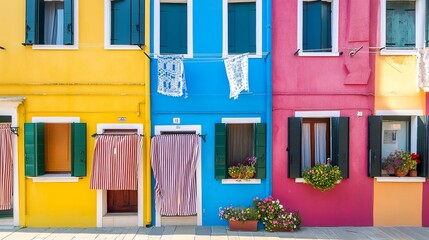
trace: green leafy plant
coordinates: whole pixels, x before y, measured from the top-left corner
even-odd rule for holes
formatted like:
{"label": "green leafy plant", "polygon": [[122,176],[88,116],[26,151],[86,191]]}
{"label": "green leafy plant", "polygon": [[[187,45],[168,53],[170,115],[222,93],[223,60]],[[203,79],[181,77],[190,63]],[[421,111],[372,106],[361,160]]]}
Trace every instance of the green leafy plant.
{"label": "green leafy plant", "polygon": [[233,178],[240,179],[248,179],[253,178],[254,174],[256,173],[256,169],[254,165],[256,164],[256,157],[254,156],[249,156],[244,160],[242,164],[240,162],[238,165],[229,167],[228,170],[229,175]]}
{"label": "green leafy plant", "polygon": [[265,226],[265,230],[270,231],[287,231],[292,232],[300,229],[302,221],[301,217],[297,211],[290,211],[285,209],[278,199],[275,199],[271,196],[264,199],[260,199],[257,197],[252,201],[258,212],[261,220]]}
{"label": "green leafy plant", "polygon": [[311,184],[314,188],[319,190],[324,191],[334,188],[335,184],[339,183],[342,179],[341,172],[338,166],[331,165],[331,160],[328,158],[327,164],[315,164],[315,166],[311,168],[304,170],[303,175],[302,173],[304,179],[306,183]]}
{"label": "green leafy plant", "polygon": [[383,164],[383,168],[386,169],[389,174],[393,174],[395,169],[399,169],[402,171],[407,171],[411,169],[414,170],[417,168],[417,164],[420,163],[420,155],[415,153],[411,153],[407,151],[399,150],[395,150],[395,151],[391,153],[384,159]]}
{"label": "green leafy plant", "polygon": [[220,207],[219,210],[219,214],[218,214],[221,218],[221,219],[230,221],[240,221],[244,222],[250,220],[259,220],[259,217],[257,209],[252,207],[246,207],[248,208],[240,207],[233,207],[232,205],[224,208]]}

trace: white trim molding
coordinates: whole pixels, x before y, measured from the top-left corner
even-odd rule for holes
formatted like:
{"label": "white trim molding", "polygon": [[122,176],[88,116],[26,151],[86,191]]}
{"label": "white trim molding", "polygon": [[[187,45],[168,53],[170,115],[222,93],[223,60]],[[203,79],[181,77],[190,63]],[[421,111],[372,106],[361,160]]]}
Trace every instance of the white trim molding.
{"label": "white trim molding", "polygon": [[340,117],[340,111],[296,111],[295,113],[295,117],[314,118],[319,118],[336,117]]}
{"label": "white trim molding", "polygon": [[424,115],[424,111],[419,109],[415,109],[413,110],[377,110],[375,111],[375,115],[382,116],[419,116]]}
{"label": "white trim molding", "polygon": [[257,117],[253,117],[255,118],[223,118],[221,119],[221,123],[238,123],[242,124],[247,123],[261,123],[261,118]]}
{"label": "white trim molding", "polygon": [[377,182],[381,182],[388,183],[386,182],[401,183],[421,183],[426,182],[426,178],[424,177],[375,177],[375,178]]}

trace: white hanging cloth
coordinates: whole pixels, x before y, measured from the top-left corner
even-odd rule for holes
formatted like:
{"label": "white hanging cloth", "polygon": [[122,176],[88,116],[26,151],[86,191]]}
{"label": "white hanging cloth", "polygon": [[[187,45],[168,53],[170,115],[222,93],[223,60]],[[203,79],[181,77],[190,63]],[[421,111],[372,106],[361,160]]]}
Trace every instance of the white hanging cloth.
{"label": "white hanging cloth", "polygon": [[417,70],[418,86],[424,90],[425,92],[429,92],[429,50],[425,48],[418,50],[417,59]]}
{"label": "white hanging cloth", "polygon": [[237,99],[239,94],[243,91],[249,91],[248,78],[248,58],[247,54],[240,54],[242,55],[235,56],[224,60],[225,67],[230,87],[230,98]]}
{"label": "white hanging cloth", "polygon": [[158,58],[158,85],[157,92],[164,95],[176,97],[180,97],[184,95],[185,99],[187,96],[186,81],[185,76],[183,59],[184,59],[182,55],[159,55]]}

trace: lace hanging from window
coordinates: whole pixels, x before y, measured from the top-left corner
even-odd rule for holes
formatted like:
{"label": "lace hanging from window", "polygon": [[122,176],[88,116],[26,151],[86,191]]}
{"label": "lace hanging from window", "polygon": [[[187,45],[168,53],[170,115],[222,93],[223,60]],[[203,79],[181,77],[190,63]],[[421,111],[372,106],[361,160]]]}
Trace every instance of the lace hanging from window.
{"label": "lace hanging from window", "polygon": [[418,86],[423,89],[424,89],[425,92],[429,92],[429,49],[424,48],[418,50],[417,59],[417,68]]}
{"label": "lace hanging from window", "polygon": [[186,82],[184,68],[183,60],[183,56],[179,55],[166,55],[162,56],[158,56],[158,85],[157,92],[168,96],[179,97],[184,96],[186,99],[187,95]]}
{"label": "lace hanging from window", "polygon": [[235,56],[224,60],[225,67],[230,87],[230,98],[237,99],[239,94],[244,90],[249,91],[248,78],[248,57],[246,53],[241,55]]}

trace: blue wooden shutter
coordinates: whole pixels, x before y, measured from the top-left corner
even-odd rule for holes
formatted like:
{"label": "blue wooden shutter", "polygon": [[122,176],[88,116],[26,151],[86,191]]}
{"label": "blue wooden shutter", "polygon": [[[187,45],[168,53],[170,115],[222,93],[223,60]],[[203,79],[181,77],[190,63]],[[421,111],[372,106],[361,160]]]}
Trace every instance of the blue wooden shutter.
{"label": "blue wooden shutter", "polygon": [[33,177],[45,174],[45,155],[44,132],[44,123],[24,123],[24,147],[25,169],[25,176],[29,176]]}
{"label": "blue wooden shutter", "polygon": [[265,179],[266,177],[266,124],[264,123],[257,123],[254,128],[255,152],[255,156],[257,157],[256,168],[256,173],[255,178],[260,179]]}
{"label": "blue wooden shutter", "polygon": [[161,3],[160,6],[160,53],[165,54],[187,54],[187,3]]}
{"label": "blue wooden shutter", "polygon": [[381,176],[381,162],[382,148],[381,150],[382,144],[382,116],[368,116],[368,176],[373,177]]}
{"label": "blue wooden shutter", "polygon": [[72,156],[71,157],[72,161],[71,172],[71,176],[79,177],[86,176],[87,156],[86,145],[86,123],[72,123],[71,128],[72,133],[71,136],[71,152]]}
{"label": "blue wooden shutter", "polygon": [[228,3],[228,52],[231,53],[256,53],[256,3],[252,2],[248,3]]}
{"label": "blue wooden shutter", "polygon": [[215,123],[215,178],[218,179],[222,179],[227,178],[227,168],[226,157],[227,141],[226,128],[226,124],[221,123],[217,123],[216,125]]}
{"label": "blue wooden shutter", "polygon": [[417,152],[420,156],[420,160],[421,162],[418,166],[418,173],[420,177],[428,177],[429,175],[429,159],[428,161],[429,155],[429,116],[421,116],[416,119],[418,119],[417,140]]}
{"label": "blue wooden shutter", "polygon": [[44,4],[44,0],[26,0],[26,16],[25,43],[23,44],[29,45],[38,44],[43,42],[43,36]]}
{"label": "blue wooden shutter", "polygon": [[131,41],[131,0],[116,0],[111,2],[111,45],[130,45]]}
{"label": "blue wooden shutter", "polygon": [[340,168],[343,178],[349,178],[349,117],[336,117],[332,119],[332,151],[331,158],[333,162],[333,165],[337,165]]}
{"label": "blue wooden shutter", "polygon": [[72,0],[64,0],[64,27],[63,31],[64,36],[63,37],[64,45],[73,45],[74,43],[74,16],[74,10],[73,5],[74,7],[74,1]]}
{"label": "blue wooden shutter", "polygon": [[302,118],[294,117],[288,117],[288,149],[287,147],[288,154],[288,178],[301,178],[301,162],[302,154],[301,150],[302,140]]}
{"label": "blue wooden shutter", "polygon": [[399,48],[406,47],[410,48],[415,47],[415,37],[416,33],[415,26],[415,2],[411,2],[403,1],[399,2],[395,1],[386,1],[386,47],[390,47]]}
{"label": "blue wooden shutter", "polygon": [[330,52],[332,47],[331,19],[331,3],[319,1],[307,2],[303,1],[303,51],[316,52]]}
{"label": "blue wooden shutter", "polygon": [[329,52],[332,51],[332,39],[331,24],[332,26],[331,19],[331,2],[322,2],[321,5],[321,31],[320,42],[321,40],[320,47],[321,51],[325,52]]}
{"label": "blue wooden shutter", "polygon": [[137,45],[141,46],[144,45],[144,41],[145,25],[144,19],[145,15],[144,16],[145,11],[144,0],[132,0],[131,13],[132,13],[131,20],[131,44],[133,45]]}

